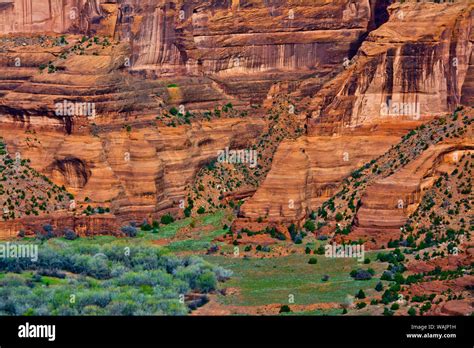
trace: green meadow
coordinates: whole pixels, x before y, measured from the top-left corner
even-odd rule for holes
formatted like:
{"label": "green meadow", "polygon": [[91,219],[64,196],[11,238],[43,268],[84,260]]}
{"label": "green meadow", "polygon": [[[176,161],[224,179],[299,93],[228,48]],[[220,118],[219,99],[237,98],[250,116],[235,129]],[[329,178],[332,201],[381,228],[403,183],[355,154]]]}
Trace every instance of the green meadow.
{"label": "green meadow", "polygon": [[[315,303],[323,303],[334,302],[343,303],[348,295],[354,296],[361,288],[367,295],[375,292],[374,288],[380,275],[386,266],[380,263],[372,263],[368,265],[359,262],[355,259],[333,259],[322,256],[316,256],[318,260],[317,264],[308,264],[308,260],[316,255],[303,255],[299,254],[275,258],[233,258],[218,256],[204,256],[207,261],[233,271],[233,277],[224,284],[228,287],[234,287],[240,289],[239,293],[235,295],[220,296],[219,300],[224,304],[243,305],[262,305],[278,303],[287,305],[290,294],[294,296],[294,303],[305,305]],[[377,272],[371,280],[355,280],[349,276],[353,269],[368,269],[369,266]],[[326,282],[321,279],[324,275],[330,276]],[[374,255],[367,255],[371,259]]]}

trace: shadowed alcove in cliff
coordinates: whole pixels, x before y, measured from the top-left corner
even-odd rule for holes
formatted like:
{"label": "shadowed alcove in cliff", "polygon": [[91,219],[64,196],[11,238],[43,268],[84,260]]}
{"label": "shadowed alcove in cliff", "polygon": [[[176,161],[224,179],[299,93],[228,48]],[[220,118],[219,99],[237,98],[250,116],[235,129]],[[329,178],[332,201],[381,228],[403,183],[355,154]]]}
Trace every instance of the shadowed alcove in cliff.
{"label": "shadowed alcove in cliff", "polygon": [[52,174],[53,181],[60,185],[64,185],[68,187],[75,188],[83,188],[87,183],[91,175],[91,172],[87,165],[81,160],[75,157],[67,157],[67,158],[55,160],[50,166],[49,168]]}

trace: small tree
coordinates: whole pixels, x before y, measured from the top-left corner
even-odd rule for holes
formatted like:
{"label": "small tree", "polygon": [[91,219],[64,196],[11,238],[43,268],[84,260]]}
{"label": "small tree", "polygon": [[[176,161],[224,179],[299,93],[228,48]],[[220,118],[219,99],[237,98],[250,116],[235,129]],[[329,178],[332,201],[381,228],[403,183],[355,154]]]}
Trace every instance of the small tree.
{"label": "small tree", "polygon": [[172,215],[168,213],[168,214],[162,216],[161,218],[161,222],[162,224],[167,225],[174,222],[174,219]]}
{"label": "small tree", "polygon": [[324,246],[320,245],[322,246],[319,246],[317,250],[314,252],[319,255],[323,255],[325,254],[325,250]]}
{"label": "small tree", "polygon": [[308,264],[317,264],[317,259],[315,258],[310,258],[308,262]]}
{"label": "small tree", "polygon": [[364,299],[366,297],[364,292],[361,288],[358,293],[357,293],[355,297],[359,299]]}
{"label": "small tree", "polygon": [[307,220],[304,225],[304,228],[309,231],[312,232],[314,232],[316,228],[315,229],[315,225],[313,221],[311,220]]}

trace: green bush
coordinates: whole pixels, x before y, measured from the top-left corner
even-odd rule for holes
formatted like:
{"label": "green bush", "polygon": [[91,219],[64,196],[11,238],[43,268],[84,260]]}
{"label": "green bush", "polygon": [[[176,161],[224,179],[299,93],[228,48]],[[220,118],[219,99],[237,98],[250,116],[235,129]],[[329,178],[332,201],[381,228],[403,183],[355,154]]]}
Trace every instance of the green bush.
{"label": "green bush", "polygon": [[167,225],[174,222],[174,219],[172,215],[168,213],[168,214],[161,216],[161,218],[160,220],[162,224]]}
{"label": "green bush", "polygon": [[[196,291],[207,293],[216,289],[218,281],[222,281],[231,276],[231,272],[220,267],[216,267],[195,256],[179,258],[155,247],[130,246],[130,257],[124,254],[123,244],[113,241],[103,245],[97,244],[93,245],[82,239],[71,242],[58,239],[43,242],[36,262],[29,259],[0,259],[0,315],[162,315],[186,315],[189,311],[188,305],[179,301],[180,295]],[[76,294],[76,302],[73,307],[69,305],[70,294]],[[12,274],[13,270],[20,274]]]}
{"label": "green bush", "polygon": [[359,299],[364,299],[366,296],[363,290],[361,288],[358,293],[354,296]]}
{"label": "green bush", "polygon": [[308,262],[308,264],[317,264],[318,261],[317,258],[310,258]]}
{"label": "green bush", "polygon": [[307,220],[304,225],[304,228],[309,231],[312,232],[314,232],[316,228],[315,229],[315,225],[313,221],[311,220]]}

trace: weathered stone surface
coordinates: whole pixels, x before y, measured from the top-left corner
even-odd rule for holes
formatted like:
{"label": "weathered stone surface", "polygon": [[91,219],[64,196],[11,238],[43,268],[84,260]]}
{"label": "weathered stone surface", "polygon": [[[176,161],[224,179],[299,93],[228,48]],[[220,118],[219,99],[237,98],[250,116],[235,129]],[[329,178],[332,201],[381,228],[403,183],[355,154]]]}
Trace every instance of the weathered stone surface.
{"label": "weathered stone surface", "polygon": [[[443,114],[453,110],[461,101],[461,93],[468,69],[472,48],[470,36],[474,16],[473,5],[465,1],[454,4],[415,3],[394,4],[389,7],[390,19],[378,29],[371,32],[345,71],[325,86],[312,100],[309,108],[312,112],[308,124],[311,133],[328,133],[340,132],[346,127],[355,127],[362,124],[377,123],[382,118],[395,118],[397,122],[404,119],[430,117]],[[403,103],[419,105],[419,116],[412,112],[384,115],[383,104],[390,102],[394,105]]]}
{"label": "weathered stone surface", "polygon": [[[89,198],[95,203],[110,206],[116,214],[147,215],[174,209],[184,196],[184,189],[199,168],[214,158],[217,150],[229,145],[246,146],[267,125],[257,116],[195,123],[191,126],[157,127],[155,116],[170,106],[185,105],[187,110],[208,110],[227,101],[241,108],[263,100],[266,106],[277,100],[276,96],[289,94],[298,112],[306,121],[307,134],[296,141],[284,141],[276,153],[272,169],[263,184],[241,208],[241,218],[251,222],[261,216],[275,222],[302,221],[307,213],[334,193],[334,189],[352,170],[382,154],[410,129],[427,119],[451,110],[459,103],[470,99],[473,5],[466,1],[442,4],[410,2],[388,6],[388,1],[329,1],[267,2],[258,0],[234,1],[141,1],[123,0],[108,2],[95,0],[35,1],[2,1],[0,8],[0,31],[3,35],[0,48],[0,126],[10,147],[32,159],[33,166],[76,194],[79,200]],[[86,49],[85,54],[60,55],[68,45],[49,45],[34,36],[46,32],[64,35],[71,45],[85,35],[110,36],[111,44]],[[55,113],[56,103],[65,100],[95,103],[98,114],[92,119],[81,117],[58,117]],[[421,121],[410,115],[383,117],[380,104],[389,100],[394,103],[420,103]],[[40,73],[38,66],[50,62],[58,69],[53,73]],[[25,130],[37,132],[35,145],[26,141]]]}
{"label": "weathered stone surface", "polygon": [[[357,54],[343,71],[317,91],[318,82],[314,78],[302,81],[291,95],[298,100],[297,107],[308,113],[307,128],[308,135],[292,147],[286,143],[281,145],[276,155],[274,164],[264,184],[242,208],[242,217],[253,219],[263,215],[274,221],[300,220],[320,202],[316,197],[329,197],[333,192],[324,190],[333,186],[366,161],[383,153],[410,129],[432,117],[450,112],[460,103],[465,79],[467,84],[464,90],[469,94],[469,60],[472,50],[471,35],[474,11],[473,5],[466,2],[451,4],[411,3],[394,4],[389,7],[390,19],[368,35]],[[389,102],[395,105],[415,105],[420,111],[419,115],[410,112],[387,115],[382,114],[383,103]],[[317,171],[318,163],[332,160],[331,170]],[[291,93],[291,89],[287,87],[272,89],[273,94]],[[365,145],[353,133],[373,137]],[[350,161],[343,163],[343,147],[349,149]],[[288,203],[292,199],[295,209],[288,209]],[[387,216],[387,223],[392,217],[400,223],[404,219]],[[376,216],[381,211],[373,210]],[[332,177],[327,177],[328,171]]]}
{"label": "weathered stone surface", "polygon": [[255,220],[259,217],[264,217],[271,221],[282,222],[301,221],[313,209],[319,204],[333,195],[340,182],[354,170],[374,158],[382,154],[405,133],[406,129],[396,128],[388,124],[379,126],[376,130],[369,130],[331,137],[305,136],[295,141],[287,141],[280,146],[277,152],[270,172],[262,185],[251,199],[244,204],[241,209],[242,217]]}

